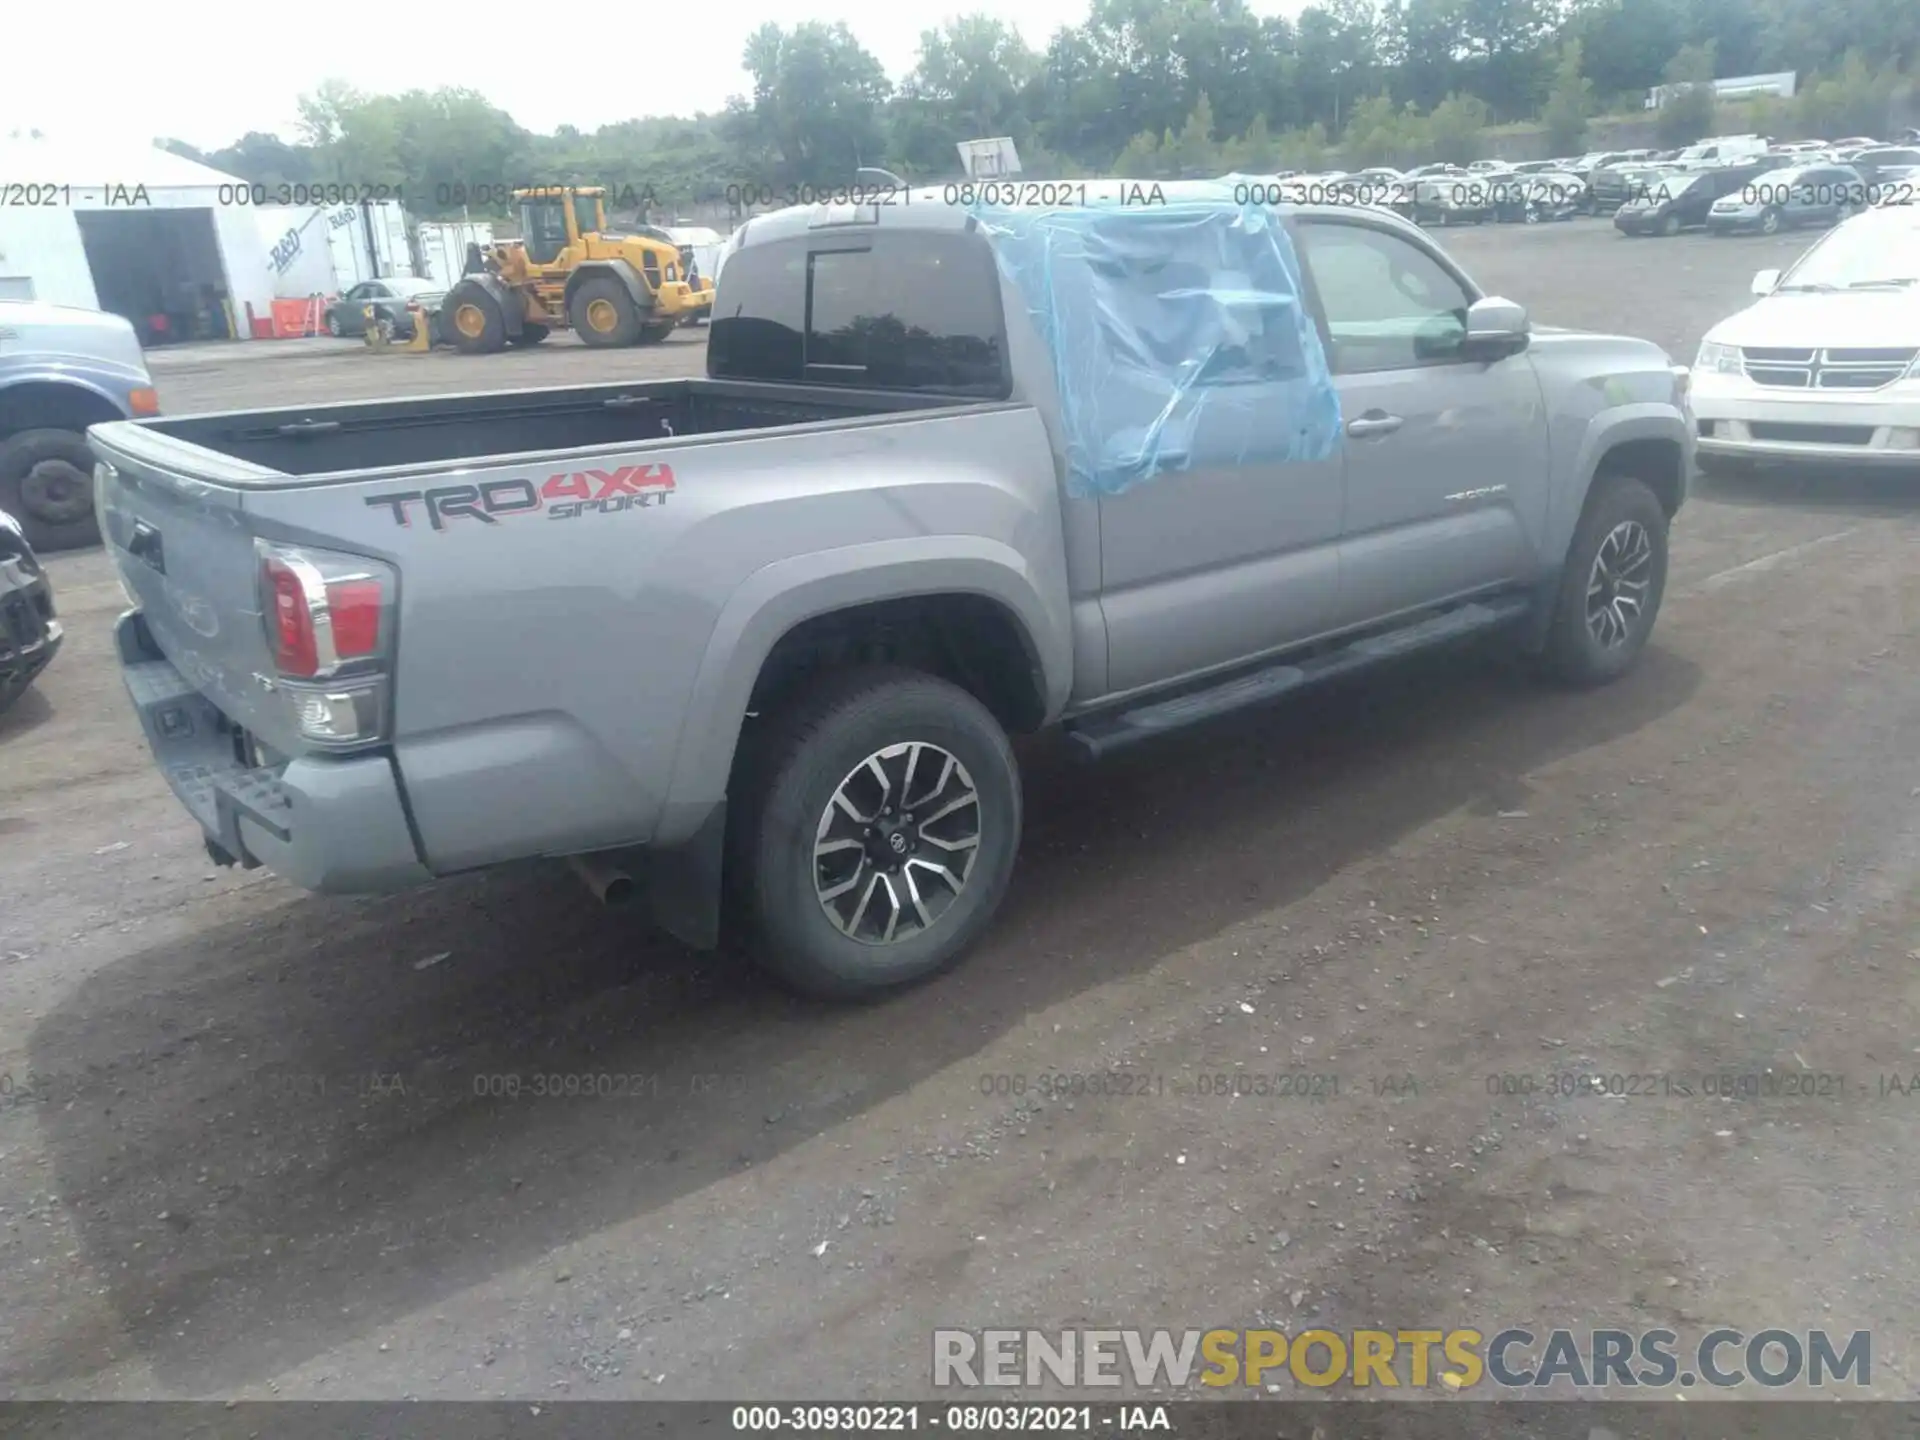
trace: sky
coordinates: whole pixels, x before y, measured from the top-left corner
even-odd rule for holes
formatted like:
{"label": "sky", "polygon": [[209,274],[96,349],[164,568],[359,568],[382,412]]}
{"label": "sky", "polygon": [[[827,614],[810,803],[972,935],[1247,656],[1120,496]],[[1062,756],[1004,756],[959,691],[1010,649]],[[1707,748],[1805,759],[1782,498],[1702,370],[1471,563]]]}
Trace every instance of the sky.
{"label": "sky", "polygon": [[[1085,19],[1088,0],[964,0],[948,9],[866,0],[703,0],[690,4],[546,12],[510,4],[494,8],[452,5],[353,7],[284,4],[284,0],[192,0],[162,22],[122,28],[115,44],[88,44],[78,70],[63,64],[10,65],[0,92],[0,137],[30,128],[81,142],[175,137],[206,150],[220,148],[252,129],[296,137],[296,98],[331,77],[372,93],[459,86],[479,91],[529,129],[545,133],[566,122],[584,129],[635,117],[716,111],[749,84],[738,63],[746,38],[766,21],[843,20],[897,81],[914,65],[920,33],[956,13],[988,13],[1015,25],[1031,47],[1042,50],[1056,29]],[[63,5],[9,6],[6,49],[21,57],[72,54],[74,21]],[[1304,0],[1252,0],[1256,12],[1296,14]],[[576,51],[568,15],[578,16],[588,49]],[[653,34],[644,23],[649,12],[667,18],[663,33]],[[634,38],[629,57],[620,57],[620,31]],[[517,36],[510,21],[518,14],[529,23]]]}

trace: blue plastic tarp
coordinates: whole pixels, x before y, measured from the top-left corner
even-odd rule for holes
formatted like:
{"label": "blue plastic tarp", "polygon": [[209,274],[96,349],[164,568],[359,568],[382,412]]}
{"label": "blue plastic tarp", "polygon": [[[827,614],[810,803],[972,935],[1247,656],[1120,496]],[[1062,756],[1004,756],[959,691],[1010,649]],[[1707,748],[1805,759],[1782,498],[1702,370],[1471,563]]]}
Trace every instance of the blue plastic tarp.
{"label": "blue plastic tarp", "polygon": [[1320,339],[1303,298],[1298,257],[1278,216],[1262,205],[1237,203],[1232,180],[1167,186],[1163,192],[1109,191],[1080,205],[1055,207],[975,206],[972,211],[1053,356],[1070,494],[1114,495],[1162,475],[1223,466],[1323,460],[1337,453],[1342,433],[1339,403]]}

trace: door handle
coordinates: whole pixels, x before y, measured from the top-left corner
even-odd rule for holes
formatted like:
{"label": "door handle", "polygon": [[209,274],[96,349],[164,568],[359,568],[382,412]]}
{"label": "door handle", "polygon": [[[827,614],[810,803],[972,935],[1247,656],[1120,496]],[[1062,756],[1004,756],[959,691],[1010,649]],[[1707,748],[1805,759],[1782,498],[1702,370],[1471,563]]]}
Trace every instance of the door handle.
{"label": "door handle", "polygon": [[1375,413],[1369,414],[1349,421],[1345,428],[1347,435],[1354,438],[1370,438],[1388,435],[1398,430],[1404,423],[1404,417]]}

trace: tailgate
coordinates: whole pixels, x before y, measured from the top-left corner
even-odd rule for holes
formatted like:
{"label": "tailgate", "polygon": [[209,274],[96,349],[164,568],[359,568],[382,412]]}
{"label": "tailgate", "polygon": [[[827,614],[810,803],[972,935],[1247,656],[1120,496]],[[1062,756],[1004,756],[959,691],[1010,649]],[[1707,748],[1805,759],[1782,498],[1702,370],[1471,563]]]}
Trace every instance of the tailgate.
{"label": "tailgate", "polygon": [[265,744],[285,753],[296,748],[296,736],[286,704],[262,682],[275,669],[261,610],[259,562],[243,508],[242,482],[284,477],[126,422],[94,426],[88,436],[96,457],[96,506],[104,541],[126,590],[160,650],[190,685]]}

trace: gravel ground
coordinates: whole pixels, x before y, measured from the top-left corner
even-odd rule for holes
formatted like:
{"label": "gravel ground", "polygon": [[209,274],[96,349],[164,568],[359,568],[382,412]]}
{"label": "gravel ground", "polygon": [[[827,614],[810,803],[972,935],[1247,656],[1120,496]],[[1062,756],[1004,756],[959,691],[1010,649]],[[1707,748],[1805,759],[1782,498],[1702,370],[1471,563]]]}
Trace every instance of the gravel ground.
{"label": "gravel ground", "polygon": [[[1028,747],[1029,833],[1010,905],[982,951],[942,982],[875,1008],[830,1009],[790,1001],[732,962],[697,958],[588,903],[558,866],[499,871],[392,898],[318,899],[263,873],[217,872],[151,767],[110,660],[117,587],[98,553],[53,560],[71,644],[0,734],[0,1395],[56,1397],[811,1397],[926,1394],[935,1326],[1467,1325],[1871,1328],[1874,1394],[1914,1395],[1915,1108],[1880,1079],[1919,1070],[1920,661],[1915,486],[1803,474],[1698,490],[1676,530],[1670,592],[1653,647],[1628,681],[1590,696],[1549,693],[1497,672],[1427,663],[1078,772],[1046,742]],[[1479,280],[1551,323],[1641,333],[1679,357],[1805,239],[1627,241],[1580,222],[1442,234]],[[322,344],[158,357],[171,410],[697,370],[698,334],[656,350],[592,355],[569,342],[483,360],[332,353]],[[1774,1071],[1844,1075],[1823,1098],[1709,1099],[1698,1075]],[[1694,1077],[1694,1094],[1562,1099],[1544,1090],[1558,1072]],[[1313,1099],[1209,1096],[1204,1076],[1299,1071],[1336,1078]],[[497,1098],[500,1076],[626,1076],[601,1098]],[[1132,1097],[1035,1098],[1047,1074],[1146,1076]]]}

